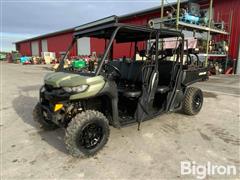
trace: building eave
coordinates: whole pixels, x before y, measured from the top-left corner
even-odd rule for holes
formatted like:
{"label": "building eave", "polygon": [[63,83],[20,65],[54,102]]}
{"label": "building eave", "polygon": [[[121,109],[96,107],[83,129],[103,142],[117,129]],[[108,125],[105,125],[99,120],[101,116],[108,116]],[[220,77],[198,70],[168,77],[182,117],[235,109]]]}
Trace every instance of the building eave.
{"label": "building eave", "polygon": [[68,32],[73,32],[75,28],[67,28],[69,29],[65,29],[60,31],[56,31],[51,33],[45,34],[31,38],[30,38],[23,40],[15,42],[13,43],[16,44],[25,42],[32,41],[40,39],[46,38],[57,35],[61,34],[70,33]]}

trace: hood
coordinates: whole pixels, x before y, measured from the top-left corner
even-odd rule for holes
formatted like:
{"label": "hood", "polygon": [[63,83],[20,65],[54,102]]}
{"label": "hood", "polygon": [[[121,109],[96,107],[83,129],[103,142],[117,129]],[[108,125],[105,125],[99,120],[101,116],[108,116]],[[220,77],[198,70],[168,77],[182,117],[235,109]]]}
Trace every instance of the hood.
{"label": "hood", "polygon": [[58,72],[52,72],[54,73],[49,73],[45,76],[44,81],[45,84],[51,85],[54,87],[71,87],[78,86],[82,84],[90,84],[99,80],[103,81],[103,77],[101,76],[90,77],[72,73]]}

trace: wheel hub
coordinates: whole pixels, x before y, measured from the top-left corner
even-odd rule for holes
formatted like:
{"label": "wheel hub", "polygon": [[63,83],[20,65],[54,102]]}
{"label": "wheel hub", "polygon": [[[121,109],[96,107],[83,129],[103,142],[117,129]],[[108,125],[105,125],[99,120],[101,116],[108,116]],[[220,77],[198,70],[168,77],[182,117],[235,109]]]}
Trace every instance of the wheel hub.
{"label": "wheel hub", "polygon": [[96,124],[91,124],[87,126],[83,129],[83,130],[82,134],[80,138],[80,142],[81,146],[87,149],[92,149],[96,147],[101,141],[103,136],[103,132],[102,127]]}
{"label": "wheel hub", "polygon": [[193,106],[195,110],[198,110],[201,106],[202,102],[201,101],[201,97],[198,95],[196,95],[193,100],[193,105],[195,106]]}

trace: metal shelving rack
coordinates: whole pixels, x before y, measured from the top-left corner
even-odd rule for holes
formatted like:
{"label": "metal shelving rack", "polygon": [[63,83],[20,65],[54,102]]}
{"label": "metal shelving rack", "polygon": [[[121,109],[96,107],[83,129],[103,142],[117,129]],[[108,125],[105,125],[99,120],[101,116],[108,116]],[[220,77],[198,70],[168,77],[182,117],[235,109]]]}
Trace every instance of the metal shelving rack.
{"label": "metal shelving rack", "polygon": [[209,50],[211,35],[221,34],[223,35],[227,35],[228,37],[228,44],[230,44],[230,36],[232,20],[232,12],[230,12],[229,31],[229,32],[215,28],[212,28],[211,26],[212,18],[213,4],[213,0],[210,0],[209,11],[209,19],[208,26],[204,26],[195,24],[187,23],[180,20],[180,6],[181,0],[177,0],[177,11],[176,18],[175,18],[164,20],[163,15],[163,1],[165,0],[162,0],[161,17],[160,21],[159,22],[161,28],[163,25],[168,26],[169,24],[169,22],[171,22],[175,21],[176,23],[175,29],[180,30],[180,29],[183,30],[184,29],[190,31],[197,32],[195,31],[203,32],[207,32],[207,44],[206,53],[199,54],[199,56],[201,56],[205,57],[205,66],[209,65],[208,64],[208,58],[211,57],[226,57],[226,61],[225,66],[226,67],[228,59],[228,51],[227,54],[209,54]]}

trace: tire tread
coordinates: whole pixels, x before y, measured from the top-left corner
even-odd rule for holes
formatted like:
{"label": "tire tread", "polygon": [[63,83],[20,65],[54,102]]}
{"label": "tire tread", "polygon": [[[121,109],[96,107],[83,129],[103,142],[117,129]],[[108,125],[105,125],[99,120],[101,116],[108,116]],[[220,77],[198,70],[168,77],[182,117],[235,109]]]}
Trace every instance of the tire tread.
{"label": "tire tread", "polygon": [[[86,123],[91,121],[92,119],[97,118],[101,119],[102,120],[108,125],[108,121],[106,117],[100,112],[93,110],[87,110],[78,114],[74,117],[72,119],[70,123],[69,123],[65,133],[65,143],[67,151],[73,156],[76,157],[88,157],[93,155],[97,153],[97,152],[93,154],[92,153],[88,154],[81,151],[76,147],[75,138],[77,130],[81,127]],[[103,146],[107,143],[109,136],[109,126],[106,127],[108,127],[107,130],[105,142],[103,144],[97,151],[98,151],[103,148]]]}
{"label": "tire tread", "polygon": [[185,114],[190,115],[194,115],[198,113],[199,112],[195,112],[193,109],[192,103],[193,101],[193,97],[199,90],[202,94],[202,92],[199,88],[193,87],[189,87],[187,90],[187,91],[184,98],[183,103],[182,109]]}
{"label": "tire tread", "polygon": [[43,115],[41,111],[41,107],[39,103],[34,107],[34,109],[32,114],[33,116],[33,120],[37,122],[39,125],[41,129],[48,130],[53,130],[58,128],[59,127],[55,124],[51,122],[49,123],[45,121]]}

